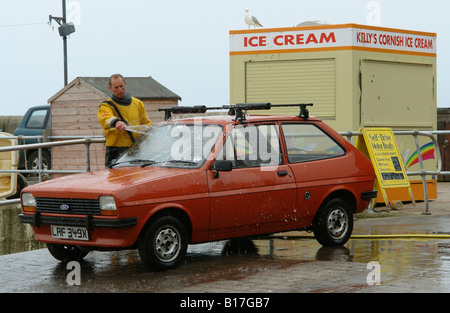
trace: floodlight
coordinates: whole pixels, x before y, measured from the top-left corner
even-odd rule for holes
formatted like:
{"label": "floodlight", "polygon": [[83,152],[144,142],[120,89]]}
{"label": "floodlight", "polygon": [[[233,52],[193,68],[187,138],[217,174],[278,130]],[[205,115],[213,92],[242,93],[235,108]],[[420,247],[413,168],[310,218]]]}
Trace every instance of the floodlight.
{"label": "floodlight", "polygon": [[60,36],[63,36],[61,37],[67,36],[75,32],[75,27],[73,23],[71,22],[63,24],[58,28]]}

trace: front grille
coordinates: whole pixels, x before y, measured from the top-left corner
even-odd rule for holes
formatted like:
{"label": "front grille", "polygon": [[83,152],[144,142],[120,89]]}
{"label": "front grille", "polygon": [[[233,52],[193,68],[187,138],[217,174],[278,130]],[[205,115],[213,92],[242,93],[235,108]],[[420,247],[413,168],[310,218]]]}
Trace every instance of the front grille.
{"label": "front grille", "polygon": [[75,214],[92,215],[100,215],[100,208],[98,199],[82,199],[60,198],[36,198],[37,211],[43,213]]}

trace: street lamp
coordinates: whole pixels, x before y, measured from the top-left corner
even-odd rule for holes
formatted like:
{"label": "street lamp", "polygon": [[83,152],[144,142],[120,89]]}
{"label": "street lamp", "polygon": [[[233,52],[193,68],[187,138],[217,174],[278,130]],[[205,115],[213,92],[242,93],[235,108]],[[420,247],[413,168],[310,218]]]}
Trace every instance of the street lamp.
{"label": "street lamp", "polygon": [[70,22],[68,24],[66,21],[66,5],[65,0],[62,0],[62,5],[63,17],[54,17],[51,15],[49,15],[49,24],[51,24],[52,20],[54,20],[61,26],[57,29],[59,30],[59,34],[63,37],[63,42],[64,64],[64,85],[65,87],[68,83],[67,64],[67,36],[75,32],[75,28],[74,24]]}

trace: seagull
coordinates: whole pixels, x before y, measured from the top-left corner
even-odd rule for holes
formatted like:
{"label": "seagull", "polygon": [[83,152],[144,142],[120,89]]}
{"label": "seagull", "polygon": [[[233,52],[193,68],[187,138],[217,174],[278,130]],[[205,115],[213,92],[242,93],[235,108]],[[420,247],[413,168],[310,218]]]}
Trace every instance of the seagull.
{"label": "seagull", "polygon": [[257,19],[256,17],[250,15],[248,12],[249,11],[247,7],[245,10],[246,12],[245,19],[245,23],[249,25],[249,29],[252,24],[254,27],[259,26],[259,27],[263,27]]}

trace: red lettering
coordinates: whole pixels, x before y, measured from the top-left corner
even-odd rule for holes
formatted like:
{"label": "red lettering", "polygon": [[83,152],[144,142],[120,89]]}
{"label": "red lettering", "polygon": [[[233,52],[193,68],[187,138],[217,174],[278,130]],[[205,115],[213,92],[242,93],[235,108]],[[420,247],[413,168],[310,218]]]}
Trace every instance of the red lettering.
{"label": "red lettering", "polygon": [[283,42],[278,42],[280,41],[278,40],[283,38],[283,35],[279,35],[274,38],[274,43],[279,46],[283,45]]}
{"label": "red lettering", "polygon": [[318,43],[316,36],[312,33],[310,35],[309,33],[308,39],[307,37],[306,44],[307,44],[311,42]]}
{"label": "red lettering", "polygon": [[415,47],[417,48],[421,48],[421,45],[420,47],[421,43],[421,39],[417,38],[415,40]]}
{"label": "red lettering", "polygon": [[259,46],[266,46],[266,36],[262,36],[260,37],[259,38]]}
{"label": "red lettering", "polygon": [[266,36],[262,36],[258,37],[259,36],[254,36],[249,38],[245,37],[244,38],[244,47],[249,47],[247,46],[255,47],[262,46],[266,46]]}
{"label": "red lettering", "polygon": [[256,40],[259,38],[255,36],[256,37],[251,37],[249,40],[249,45],[253,47],[257,47],[258,45],[259,44],[255,43],[255,39]]}
{"label": "red lettering", "polygon": [[[325,33],[317,34],[313,33],[307,34],[302,33],[292,34],[278,35],[273,38],[273,43],[278,46],[289,45],[315,44],[324,43],[336,43],[336,36],[334,31],[329,33]],[[264,40],[264,46],[266,43]],[[304,39],[306,35],[306,40]]]}
{"label": "red lettering", "polygon": [[395,46],[404,46],[404,37],[395,35],[388,35],[384,34],[380,36],[380,44],[384,45]]}
{"label": "red lettering", "polygon": [[361,32],[358,32],[357,35],[357,42],[360,43],[365,43],[365,34]]}
{"label": "red lettering", "polygon": [[285,45],[294,45],[293,39],[294,41],[294,36],[292,35],[286,35],[285,38]]}
{"label": "red lettering", "polygon": [[404,40],[406,40],[406,44],[405,42],[406,47],[413,47],[413,39],[412,37],[408,37]]}
{"label": "red lettering", "polygon": [[415,41],[415,47],[418,48],[429,49],[433,49],[433,41],[430,39],[416,38]]}
{"label": "red lettering", "polygon": [[330,33],[327,37],[325,33],[322,33],[320,39],[320,43],[323,43],[325,40],[328,44],[330,41],[334,43],[336,42],[335,34],[334,32],[330,32]]}

